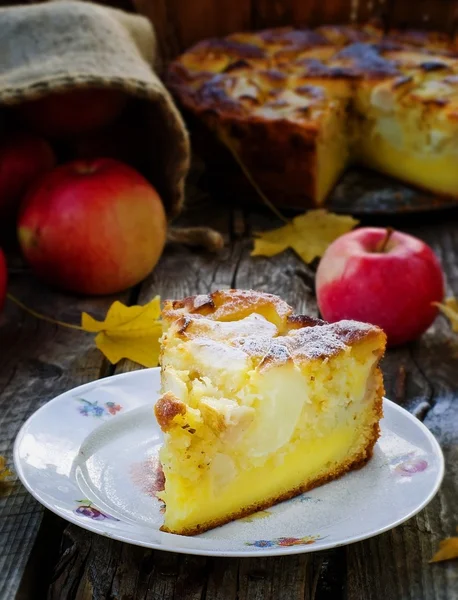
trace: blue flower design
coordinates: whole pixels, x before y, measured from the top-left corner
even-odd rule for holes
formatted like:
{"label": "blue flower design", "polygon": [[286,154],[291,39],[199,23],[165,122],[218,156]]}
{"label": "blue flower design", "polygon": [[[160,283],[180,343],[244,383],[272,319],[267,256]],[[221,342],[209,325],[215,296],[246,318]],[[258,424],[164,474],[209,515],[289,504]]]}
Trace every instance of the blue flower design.
{"label": "blue flower design", "polygon": [[309,502],[316,503],[321,502],[321,499],[317,498],[315,498],[312,496],[311,496],[302,495],[297,498],[300,503]]}
{"label": "blue flower design", "polygon": [[105,406],[100,406],[97,401],[92,402],[80,397],[76,399],[83,404],[80,406],[78,408],[79,413],[84,416],[93,416],[97,418],[102,417],[106,415],[114,415],[122,409],[120,405],[110,401],[110,402],[105,403]]}
{"label": "blue flower design", "polygon": [[250,544],[249,542],[248,545],[252,545],[258,547],[271,547],[275,545],[275,542],[271,540],[258,540]]}
{"label": "blue flower design", "polygon": [[300,538],[292,537],[282,537],[271,540],[258,540],[251,542],[245,542],[245,545],[252,546],[260,548],[271,547],[289,547],[299,545],[307,545],[315,543],[319,539],[323,539],[319,536],[305,536]]}
{"label": "blue flower design", "polygon": [[99,521],[108,520],[118,521],[120,520],[107,514],[101,511],[94,506],[91,501],[84,499],[86,500],[77,500],[78,504],[81,504],[73,511],[77,514],[81,516],[87,517],[93,520]]}

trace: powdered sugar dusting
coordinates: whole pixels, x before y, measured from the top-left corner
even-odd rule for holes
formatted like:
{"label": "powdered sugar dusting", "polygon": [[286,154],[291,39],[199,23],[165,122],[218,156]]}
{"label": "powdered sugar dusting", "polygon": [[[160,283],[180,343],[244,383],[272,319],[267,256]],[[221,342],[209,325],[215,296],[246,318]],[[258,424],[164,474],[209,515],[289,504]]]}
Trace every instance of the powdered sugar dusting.
{"label": "powdered sugar dusting", "polygon": [[264,366],[285,363],[288,359],[298,363],[308,360],[326,359],[345,351],[354,343],[362,339],[372,332],[379,331],[375,326],[353,321],[343,321],[333,324],[326,324],[293,329],[286,334],[273,337],[259,336],[250,336],[246,338],[237,337],[228,342],[242,349],[249,355],[259,360],[258,365]]}
{"label": "powdered sugar dusting", "polygon": [[[344,352],[353,344],[372,334],[381,332],[378,328],[369,324],[345,319],[336,323],[328,323],[299,315],[292,315],[292,309],[279,298],[270,294],[248,290],[226,290],[208,295],[191,297],[177,303],[186,310],[177,311],[177,326],[185,311],[187,322],[186,328],[181,328],[179,332],[210,349],[214,359],[219,364],[224,356],[231,356],[230,348],[243,363],[242,356],[252,359],[254,367],[266,367],[281,364],[291,360],[299,364],[305,361],[330,358]],[[201,306],[205,306],[205,315],[193,312]],[[269,306],[272,310],[273,324],[269,319]],[[167,315],[169,319],[174,311],[170,311]]]}
{"label": "powdered sugar dusting", "polygon": [[291,331],[286,337],[286,342],[292,350],[293,357],[301,358],[304,357],[310,360],[334,356],[343,351],[349,346],[365,337],[372,332],[376,333],[379,329],[371,325],[354,321],[345,320],[335,323],[309,327]]}
{"label": "powdered sugar dusting", "polygon": [[291,347],[293,357],[300,360],[305,358],[310,360],[331,357],[347,349],[347,343],[334,330],[330,325],[300,329],[290,333],[287,337],[287,342]]}

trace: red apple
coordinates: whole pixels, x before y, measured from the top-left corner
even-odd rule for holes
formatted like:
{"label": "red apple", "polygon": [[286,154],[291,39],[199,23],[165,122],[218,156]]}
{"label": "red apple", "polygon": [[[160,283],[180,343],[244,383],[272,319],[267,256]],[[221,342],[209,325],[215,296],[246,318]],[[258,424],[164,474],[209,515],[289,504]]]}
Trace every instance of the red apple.
{"label": "red apple", "polygon": [[319,264],[316,281],[318,305],[324,319],[333,322],[343,319],[349,319],[372,323],[381,327],[387,335],[388,343],[393,346],[405,343],[418,337],[430,326],[437,314],[437,308],[431,303],[442,301],[444,294],[444,278],[439,262],[431,248],[421,240],[398,231],[369,227],[355,230],[340,237],[329,246]]}
{"label": "red apple", "polygon": [[7,281],[7,270],[5,258],[3,253],[0,248],[0,312],[3,308],[4,304],[6,295]]}
{"label": "red apple", "polygon": [[26,102],[17,107],[16,112],[22,122],[36,132],[49,137],[63,138],[82,134],[96,130],[109,124],[119,116],[127,101],[126,95],[122,91],[106,89],[81,89],[58,93],[53,93],[37,100]]}
{"label": "red apple", "polygon": [[164,247],[166,235],[166,217],[162,202],[157,192],[147,180],[131,167],[112,159],[99,159],[90,161],[75,161],[61,166],[44,176],[34,185],[25,198],[18,220],[18,237],[23,253],[36,275],[52,285],[75,292],[89,294],[107,294],[120,291],[138,283],[148,275],[157,263]]}
{"label": "red apple", "polygon": [[17,133],[0,140],[0,222],[3,229],[12,224],[17,212],[20,200],[31,183],[41,174],[52,169],[55,164],[54,154],[48,143],[43,139],[29,134]]}

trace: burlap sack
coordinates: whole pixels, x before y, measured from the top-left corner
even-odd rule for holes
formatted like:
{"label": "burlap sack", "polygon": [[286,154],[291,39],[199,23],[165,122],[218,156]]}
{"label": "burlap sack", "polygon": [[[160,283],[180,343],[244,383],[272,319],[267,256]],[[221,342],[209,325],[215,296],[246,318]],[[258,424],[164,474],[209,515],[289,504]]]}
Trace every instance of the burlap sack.
{"label": "burlap sack", "polygon": [[86,2],[60,0],[41,4],[0,8],[0,104],[11,105],[38,98],[55,91],[64,91],[77,88],[110,88],[124,91],[133,97],[145,99],[148,106],[142,130],[151,145],[151,167],[150,178],[163,199],[169,219],[178,214],[183,204],[184,196],[184,183],[189,163],[189,140],[183,121],[169,94],[153,70],[156,54],[155,35],[150,22],[141,16]]}

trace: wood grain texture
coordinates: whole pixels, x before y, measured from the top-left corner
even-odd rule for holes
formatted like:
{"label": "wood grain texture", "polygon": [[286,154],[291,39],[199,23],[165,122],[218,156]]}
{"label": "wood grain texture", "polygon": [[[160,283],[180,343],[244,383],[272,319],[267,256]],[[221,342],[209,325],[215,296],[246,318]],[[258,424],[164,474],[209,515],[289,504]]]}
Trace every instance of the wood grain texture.
{"label": "wood grain texture", "polygon": [[292,12],[293,4],[293,0],[252,0],[252,10],[251,27],[257,29],[290,25],[293,21],[293,16]]}
{"label": "wood grain texture", "polygon": [[[92,597],[136,598],[200,600],[311,599],[321,600],[338,599],[337,595],[317,596],[316,589],[322,589],[327,593],[321,577],[332,553],[327,553],[327,559],[296,556],[274,559],[230,560],[183,556],[138,549],[102,538],[71,525],[66,529],[65,542],[49,590],[50,599],[86,600]],[[227,244],[225,250],[216,256],[177,245],[167,248],[157,268],[140,288],[137,302],[144,303],[158,293],[165,299],[237,286],[264,289],[280,294],[300,309],[316,315],[316,306],[312,293],[313,274],[295,255],[285,254],[272,261],[250,258],[251,242],[249,238],[251,228],[273,227],[272,217],[260,216],[249,218],[239,211],[232,213],[220,207],[202,207],[186,216],[186,225],[202,222],[202,215],[206,214],[206,222],[225,234]],[[116,372],[137,367],[125,361],[117,367]],[[342,580],[332,581],[332,594],[341,589]],[[105,565],[100,574],[97,565],[103,560]]]}
{"label": "wood grain texture", "polygon": [[177,49],[181,51],[202,39],[209,37],[226,35],[235,31],[249,29],[251,25],[251,0],[217,0],[200,0],[192,2],[188,0],[160,0],[153,2],[149,0],[132,0],[137,11],[149,17],[155,26],[161,48],[167,58],[173,56]]}
{"label": "wood grain texture", "polygon": [[[384,364],[385,378],[390,388],[388,394],[395,392],[393,384],[398,375],[400,363],[405,365],[408,377],[403,405],[418,415],[437,438],[444,452],[446,468],[443,484],[437,496],[421,513],[401,526],[376,538],[349,546],[347,550],[347,600],[358,600],[362,597],[368,600],[378,600],[382,598],[401,600],[458,600],[458,571],[456,563],[428,564],[441,539],[453,535],[458,524],[458,512],[456,503],[458,480],[458,336],[452,333],[449,325],[443,317],[439,317],[421,340],[408,348],[391,352]],[[449,223],[411,229],[411,233],[423,239],[432,246],[441,260],[446,276],[448,294],[458,295],[458,223]]]}
{"label": "wood grain texture", "polygon": [[[355,600],[457,600],[456,567],[453,563],[433,565],[427,564],[440,539],[452,534],[457,520],[456,498],[458,474],[457,405],[458,340],[452,336],[447,322],[441,316],[428,333],[416,344],[389,351],[383,365],[388,395],[409,410],[419,415],[440,439],[446,455],[447,469],[443,487],[435,500],[416,517],[392,531],[364,542],[317,554],[255,559],[217,559],[169,554],[126,545],[91,533],[72,525],[66,527],[48,590],[50,600],[88,600],[92,598],[141,598],[159,600]],[[256,288],[279,294],[300,311],[316,315],[313,266],[305,266],[291,251],[270,259],[250,256],[252,231],[277,227],[277,220],[264,212],[247,213],[202,203],[181,222],[188,225],[206,222],[224,233],[227,244],[222,254],[214,255],[175,244],[168,247],[155,271],[130,297],[131,302],[145,303],[158,292],[165,299],[222,288],[235,287]],[[436,249],[446,271],[449,290],[458,294],[458,246],[458,224],[451,222],[411,227],[411,233],[422,237]],[[91,351],[89,346],[78,346],[73,350],[86,356],[84,363],[92,378],[96,378],[101,369],[100,356]],[[74,321],[82,306],[68,308],[68,303],[60,310],[67,320]],[[117,373],[138,367],[124,360],[116,369]],[[49,295],[42,302],[51,306],[62,302],[60,295],[55,301]],[[91,308],[91,312],[104,311],[102,304]],[[52,335],[49,343],[52,351],[56,340]],[[51,382],[52,395],[56,386]]]}
{"label": "wood grain texture", "polygon": [[414,3],[410,0],[388,0],[386,15],[389,27],[429,29],[441,31],[445,31],[451,33],[456,27],[458,15],[458,4],[457,0],[438,0],[434,1],[426,0],[416,0]]}
{"label": "wood grain texture", "polygon": [[354,0],[343,0],[328,2],[323,2],[323,0],[309,0],[306,2],[299,0],[293,0],[292,15],[294,23],[300,26],[315,26],[327,23],[348,23],[356,20],[358,2]]}
{"label": "wood grain texture", "polygon": [[[154,599],[177,598],[188,600],[200,599],[207,582],[209,569],[207,560],[139,549],[92,534],[74,526],[69,526],[66,530],[61,555],[49,588],[49,599],[84,600],[94,597],[98,598],[117,597]],[[163,299],[180,297],[197,293],[205,293],[212,289],[231,287],[235,268],[238,260],[239,245],[231,240],[231,216],[228,210],[220,210],[205,204],[205,209],[197,205],[197,211],[190,211],[180,224],[191,225],[202,222],[202,211],[205,210],[207,224],[215,227],[225,235],[227,245],[223,252],[217,255],[184,247],[178,244],[167,247],[159,263],[153,273],[138,290],[132,301],[143,304],[159,293]],[[129,361],[122,361],[116,368],[116,373],[139,368]],[[99,573],[97,566],[101,561],[111,567],[108,573],[105,568]]]}
{"label": "wood grain texture", "polygon": [[[171,3],[167,0],[132,0],[137,12],[143,15],[149,19],[153,25],[156,35],[160,59],[165,62],[178,55],[182,49],[179,42],[177,27],[177,21],[171,10]],[[158,67],[162,69],[162,63]]]}
{"label": "wood grain texture", "polygon": [[282,224],[274,217],[248,216],[246,229],[244,233],[244,244],[245,250],[239,263],[234,283],[236,287],[257,289],[279,295],[291,305],[297,312],[314,316],[318,316],[318,311],[314,291],[314,281],[315,269],[305,264],[290,250],[271,258],[261,257],[251,257],[250,253],[252,246],[252,235],[254,231],[269,230]]}
{"label": "wood grain texture", "polygon": [[383,26],[387,23],[390,7],[390,1],[384,0],[357,0],[352,2],[351,7],[351,14],[352,20],[361,23],[365,23],[373,21],[377,22]]}
{"label": "wood grain texture", "polygon": [[377,21],[383,25],[402,28],[432,29],[450,32],[455,31],[458,21],[458,0],[417,0],[414,7],[411,0],[237,0],[154,0],[132,0],[135,9],[149,18],[155,26],[160,50],[165,60],[169,60],[198,41],[206,38],[225,35],[242,30],[267,28],[291,25],[298,27],[312,27],[325,24]]}
{"label": "wood grain texture", "polygon": [[[107,366],[103,358],[95,348],[90,334],[57,326],[38,319],[28,314],[8,300],[0,325],[0,453],[7,457],[8,464],[12,467],[12,450],[15,437],[24,421],[38,408],[51,398],[72,387],[97,378],[104,374]],[[18,482],[6,486],[0,497],[0,598],[10,598],[18,587],[41,521],[43,509]],[[22,262],[11,257],[10,262],[10,292],[31,308],[65,322],[79,324],[82,310],[88,310],[95,315],[102,315],[113,298],[87,300],[71,298],[63,294],[58,294],[41,285],[22,267]]]}

